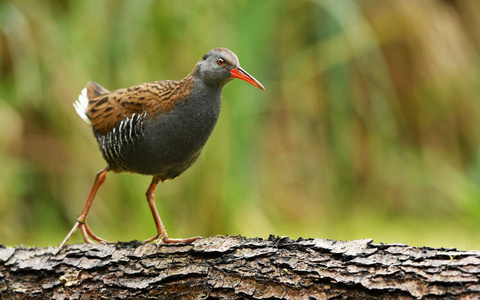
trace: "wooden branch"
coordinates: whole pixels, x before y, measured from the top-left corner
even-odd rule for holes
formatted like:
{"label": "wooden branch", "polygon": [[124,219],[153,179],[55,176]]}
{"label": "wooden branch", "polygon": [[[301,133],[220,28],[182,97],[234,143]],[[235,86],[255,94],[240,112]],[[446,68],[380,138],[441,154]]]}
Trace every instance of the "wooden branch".
{"label": "wooden branch", "polygon": [[416,248],[401,244],[376,244],[369,240],[343,241],[315,239],[293,241],[285,237],[281,238],[272,236],[267,240],[227,236],[218,236],[200,239],[191,244],[181,245],[156,245],[134,242],[103,245],[76,244],[68,246],[57,255],[53,255],[55,248],[0,248],[0,299],[28,298],[33,299],[110,299],[143,298],[195,299],[211,297],[217,299],[413,299],[480,299],[480,252],[451,249]]}

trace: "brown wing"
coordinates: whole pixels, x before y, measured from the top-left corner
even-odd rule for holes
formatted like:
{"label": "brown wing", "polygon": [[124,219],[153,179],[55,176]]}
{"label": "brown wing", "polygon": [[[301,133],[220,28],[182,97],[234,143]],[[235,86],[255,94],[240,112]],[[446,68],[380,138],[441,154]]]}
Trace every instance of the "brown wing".
{"label": "brown wing", "polygon": [[183,99],[190,93],[193,86],[193,79],[189,76],[179,81],[160,81],[144,83],[125,89],[121,89],[110,92],[98,84],[93,82],[87,83],[87,94],[89,101],[86,113],[92,124],[95,129],[102,134],[106,134],[112,130],[118,122],[135,114],[146,113],[151,116],[166,112],[173,108],[178,101]]}

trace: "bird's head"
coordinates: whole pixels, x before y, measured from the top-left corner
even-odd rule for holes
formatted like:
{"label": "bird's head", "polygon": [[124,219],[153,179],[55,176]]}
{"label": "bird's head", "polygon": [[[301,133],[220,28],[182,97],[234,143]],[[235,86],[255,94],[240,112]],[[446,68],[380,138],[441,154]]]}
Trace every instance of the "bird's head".
{"label": "bird's head", "polygon": [[243,69],[240,66],[237,56],[231,51],[225,48],[214,48],[205,54],[197,64],[196,69],[196,75],[200,77],[203,81],[209,85],[221,87],[234,78],[237,78],[245,81],[263,90],[265,89],[261,83]]}

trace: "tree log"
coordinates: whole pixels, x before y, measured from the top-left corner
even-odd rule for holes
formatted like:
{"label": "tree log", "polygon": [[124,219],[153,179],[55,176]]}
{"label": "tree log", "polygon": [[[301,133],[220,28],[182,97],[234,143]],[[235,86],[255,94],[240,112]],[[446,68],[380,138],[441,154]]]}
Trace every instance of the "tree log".
{"label": "tree log", "polygon": [[190,244],[180,244],[156,245],[133,242],[104,245],[78,244],[70,245],[54,256],[55,248],[10,248],[0,247],[0,299],[114,299],[137,298],[156,299],[160,298],[179,299],[371,299],[480,299],[480,251],[461,251],[454,249],[438,249],[423,247],[412,247],[402,244],[377,244],[369,240],[341,241],[321,239],[301,239],[294,241],[288,238],[271,236],[268,240],[228,236],[217,236],[200,239]]}

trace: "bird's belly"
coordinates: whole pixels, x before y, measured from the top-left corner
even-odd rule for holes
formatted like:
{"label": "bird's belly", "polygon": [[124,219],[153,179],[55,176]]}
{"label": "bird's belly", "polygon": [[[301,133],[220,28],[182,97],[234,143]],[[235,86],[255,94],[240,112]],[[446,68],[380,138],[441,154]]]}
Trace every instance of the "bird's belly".
{"label": "bird's belly", "polygon": [[133,145],[129,145],[122,149],[122,167],[127,171],[147,175],[160,175],[168,179],[173,179],[182,173],[194,163],[200,154],[203,147],[204,143],[193,142],[188,139],[167,137],[163,135],[148,138],[148,134],[146,137],[139,138],[137,142]]}
{"label": "bird's belly", "polygon": [[144,120],[140,130],[134,137],[132,142],[123,143],[115,149],[119,152],[114,161],[107,161],[114,171],[127,171],[147,175],[161,175],[162,179],[172,179],[181,174],[193,164],[199,156],[215,125],[219,114],[219,106],[218,109],[202,110],[178,111]]}

